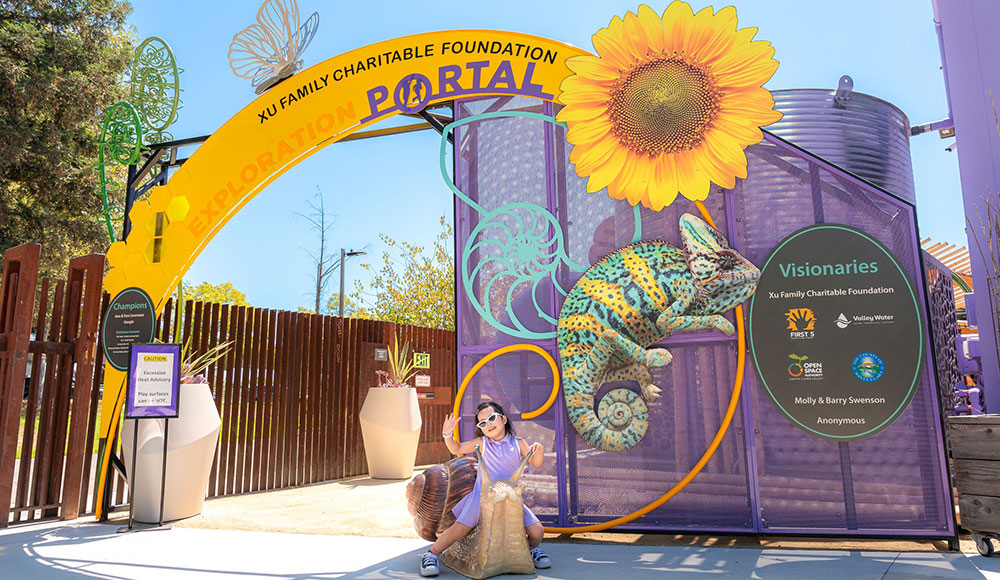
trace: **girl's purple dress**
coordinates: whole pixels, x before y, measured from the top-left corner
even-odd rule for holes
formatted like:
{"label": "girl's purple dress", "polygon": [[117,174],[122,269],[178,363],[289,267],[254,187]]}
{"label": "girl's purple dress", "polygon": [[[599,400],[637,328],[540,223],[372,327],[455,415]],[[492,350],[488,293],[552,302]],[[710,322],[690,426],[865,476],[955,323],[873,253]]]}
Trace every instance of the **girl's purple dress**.
{"label": "girl's purple dress", "polygon": [[[519,443],[515,435],[509,434],[499,441],[495,441],[487,436],[482,436],[482,461],[495,481],[509,479],[514,473],[521,461]],[[482,466],[480,466],[474,487],[453,509],[457,521],[470,527],[474,527],[478,522],[480,514],[481,495],[480,491],[482,472]],[[524,506],[524,525],[527,527],[539,521],[530,509]]]}

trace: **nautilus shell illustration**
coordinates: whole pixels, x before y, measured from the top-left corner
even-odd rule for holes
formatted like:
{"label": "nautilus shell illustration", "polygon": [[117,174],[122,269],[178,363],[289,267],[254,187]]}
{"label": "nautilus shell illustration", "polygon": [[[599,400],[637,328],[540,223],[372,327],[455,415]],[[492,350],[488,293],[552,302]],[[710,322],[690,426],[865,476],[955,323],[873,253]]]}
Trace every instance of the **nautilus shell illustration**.
{"label": "nautilus shell illustration", "polygon": [[463,285],[474,308],[490,325],[509,335],[527,339],[539,339],[554,336],[552,327],[557,321],[551,297],[552,287],[560,288],[556,278],[557,269],[568,261],[562,231],[556,218],[544,208],[530,203],[515,203],[506,205],[484,215],[469,236],[463,252],[462,263]]}
{"label": "nautilus shell illustration", "polygon": [[228,55],[232,70],[238,77],[250,79],[256,93],[260,94],[293,74],[303,66],[300,57],[312,41],[318,28],[320,14],[313,12],[304,24],[300,23],[299,9],[295,0],[267,0],[259,8],[255,22],[235,35],[230,45]]}

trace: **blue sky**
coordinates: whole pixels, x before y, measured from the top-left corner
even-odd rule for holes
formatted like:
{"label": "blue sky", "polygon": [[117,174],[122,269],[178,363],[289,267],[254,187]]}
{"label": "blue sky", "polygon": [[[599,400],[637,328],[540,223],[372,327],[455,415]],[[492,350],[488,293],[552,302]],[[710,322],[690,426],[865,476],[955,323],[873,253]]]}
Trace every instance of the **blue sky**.
{"label": "blue sky", "polygon": [[[329,241],[333,250],[369,247],[369,255],[349,260],[345,272],[349,291],[356,276],[365,278],[359,262],[378,264],[383,250],[378,234],[431,246],[441,214],[451,220],[452,198],[437,172],[439,137],[432,130],[409,135],[335,144],[305,160],[258,195],[215,237],[188,272],[186,281],[232,282],[256,306],[294,310],[311,303],[311,261],[304,248],[315,251],[316,239],[296,212],[308,212],[307,200],[322,188],[328,210],[337,216]],[[931,0],[850,0],[810,2],[799,0],[738,0],[713,4],[694,0],[692,8],[736,6],[741,27],[758,27],[757,39],[771,41],[781,66],[767,85],[768,89],[833,88],[842,74],[852,75],[855,91],[877,96],[899,107],[914,125],[946,118],[947,106]],[[428,31],[468,28],[509,30],[544,36],[592,50],[591,35],[613,17],[637,8],[638,3],[615,1],[587,2],[554,1],[458,2],[432,5],[381,1],[342,3],[299,0],[303,19],[315,10],[321,15],[318,33],[303,59],[306,67],[355,48],[396,37]],[[226,57],[233,35],[254,21],[259,2],[172,0],[166,4],[135,0],[131,20],[140,39],[155,35],[167,40],[181,65],[184,108],[170,130],[176,139],[210,133],[255,98],[249,82],[232,74]],[[920,235],[936,240],[966,245],[957,156],[944,150],[953,140],[941,140],[935,132],[911,138]],[[649,3],[659,13],[669,2]],[[338,290],[335,277],[329,291]]]}

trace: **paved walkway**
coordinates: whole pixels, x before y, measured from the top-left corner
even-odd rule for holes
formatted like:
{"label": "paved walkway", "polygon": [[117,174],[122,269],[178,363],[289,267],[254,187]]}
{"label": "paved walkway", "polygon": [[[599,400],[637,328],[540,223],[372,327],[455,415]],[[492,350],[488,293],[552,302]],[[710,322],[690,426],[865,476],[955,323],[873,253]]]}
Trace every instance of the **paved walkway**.
{"label": "paved walkway", "polygon": [[[321,580],[342,578],[370,580],[416,578],[418,557],[428,543],[415,539],[213,530],[183,528],[117,534],[117,526],[79,521],[19,525],[0,531],[0,580],[100,578],[111,580],[140,579],[217,580],[244,578],[263,580]],[[709,547],[611,545],[549,543],[545,545],[555,565],[551,569],[540,571],[536,578],[574,580],[619,578],[688,580],[713,578],[769,580],[906,580],[979,579],[1000,580],[1000,558],[990,559],[968,554],[927,552],[810,550]],[[463,577],[445,568],[439,578],[457,580]]]}

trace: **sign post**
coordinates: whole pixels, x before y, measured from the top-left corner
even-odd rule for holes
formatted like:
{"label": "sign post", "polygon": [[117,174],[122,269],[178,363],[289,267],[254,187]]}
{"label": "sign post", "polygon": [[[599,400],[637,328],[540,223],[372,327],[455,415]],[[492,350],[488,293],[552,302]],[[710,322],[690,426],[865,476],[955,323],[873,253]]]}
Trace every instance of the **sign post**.
{"label": "sign post", "polygon": [[131,419],[135,421],[129,492],[129,525],[118,531],[130,531],[133,527],[134,501],[134,488],[138,478],[136,472],[137,459],[139,452],[138,443],[139,421],[147,419],[164,419],[161,482],[158,527],[163,528],[163,520],[168,444],[169,419],[178,417],[181,348],[179,344],[131,344],[130,349],[126,403],[126,420]]}

